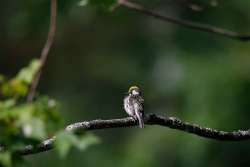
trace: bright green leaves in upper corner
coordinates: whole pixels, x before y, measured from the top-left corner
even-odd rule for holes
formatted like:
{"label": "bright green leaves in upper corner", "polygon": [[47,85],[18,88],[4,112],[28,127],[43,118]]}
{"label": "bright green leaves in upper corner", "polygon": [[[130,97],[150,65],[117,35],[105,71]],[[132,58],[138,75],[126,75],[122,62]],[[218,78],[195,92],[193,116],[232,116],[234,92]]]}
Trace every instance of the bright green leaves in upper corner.
{"label": "bright green leaves in upper corner", "polygon": [[76,134],[75,134],[71,132],[61,131],[56,134],[55,148],[61,158],[64,158],[70,150],[73,147],[78,149],[81,151],[83,151],[86,150],[89,146],[100,143],[99,138],[90,133]]}
{"label": "bright green leaves in upper corner", "polygon": [[29,84],[31,83],[35,74],[39,68],[40,66],[40,61],[36,59],[34,59],[28,66],[22,69],[18,73],[14,78],[8,79],[2,75],[0,75],[0,95],[2,95],[4,97],[22,97],[27,95]]}
{"label": "bright green leaves in upper corner", "polygon": [[90,6],[100,7],[106,9],[111,9],[113,5],[118,1],[116,0],[80,0],[79,5],[81,6],[92,5]]}

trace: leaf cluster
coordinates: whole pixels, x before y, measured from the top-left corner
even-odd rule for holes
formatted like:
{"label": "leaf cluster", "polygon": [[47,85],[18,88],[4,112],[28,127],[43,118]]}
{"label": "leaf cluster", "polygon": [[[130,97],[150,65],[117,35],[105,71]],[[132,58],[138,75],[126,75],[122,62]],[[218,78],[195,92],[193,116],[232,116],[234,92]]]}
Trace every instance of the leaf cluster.
{"label": "leaf cluster", "polygon": [[16,164],[20,165],[24,162],[22,156],[15,153],[27,145],[37,145],[46,139],[57,135],[57,140],[55,146],[59,154],[64,158],[72,146],[76,147],[83,151],[87,146],[97,142],[97,138],[90,134],[86,134],[79,136],[72,133],[67,133],[58,129],[62,129],[62,118],[58,111],[58,103],[56,100],[52,99],[47,96],[38,94],[33,102],[26,102],[26,97],[31,83],[37,71],[39,70],[40,64],[39,60],[33,60],[28,66],[23,68],[12,78],[8,78],[3,75],[0,75],[0,166],[12,166]]}

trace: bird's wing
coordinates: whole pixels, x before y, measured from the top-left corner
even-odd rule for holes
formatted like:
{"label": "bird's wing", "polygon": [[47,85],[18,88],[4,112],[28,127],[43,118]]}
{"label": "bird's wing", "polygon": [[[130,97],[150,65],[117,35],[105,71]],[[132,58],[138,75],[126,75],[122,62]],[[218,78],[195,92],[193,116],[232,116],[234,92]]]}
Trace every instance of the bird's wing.
{"label": "bird's wing", "polygon": [[136,101],[132,104],[134,105],[134,109],[139,111],[142,112],[143,112],[143,104],[144,100],[140,97],[133,99]]}
{"label": "bird's wing", "polygon": [[139,122],[140,129],[141,128],[145,127],[144,126],[144,122],[143,120],[144,116],[143,105],[144,104],[139,101],[141,99],[137,98],[136,98],[134,103],[133,104],[133,105],[135,112],[136,117]]}

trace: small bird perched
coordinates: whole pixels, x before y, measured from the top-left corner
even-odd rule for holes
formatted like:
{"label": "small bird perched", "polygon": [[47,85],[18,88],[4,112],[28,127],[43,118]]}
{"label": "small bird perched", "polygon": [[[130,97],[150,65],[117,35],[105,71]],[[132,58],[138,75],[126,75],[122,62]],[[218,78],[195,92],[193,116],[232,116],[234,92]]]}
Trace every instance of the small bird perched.
{"label": "small bird perched", "polygon": [[127,113],[127,114],[131,116],[139,122],[139,126],[140,128],[144,128],[144,112],[143,105],[144,99],[142,97],[140,90],[137,86],[133,86],[131,87],[130,87],[128,92],[124,99],[123,103],[124,109]]}

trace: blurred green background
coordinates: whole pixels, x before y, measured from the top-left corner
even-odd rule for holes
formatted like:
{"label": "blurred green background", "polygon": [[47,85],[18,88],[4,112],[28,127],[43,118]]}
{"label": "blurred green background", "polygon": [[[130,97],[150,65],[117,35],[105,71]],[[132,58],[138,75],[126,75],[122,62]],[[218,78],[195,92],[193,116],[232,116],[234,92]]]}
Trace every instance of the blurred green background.
{"label": "blurred green background", "polygon": [[[145,112],[178,117],[183,120],[196,123],[205,126],[224,130],[245,129],[250,127],[249,119],[250,83],[250,43],[237,41],[212,34],[188,29],[159,21],[124,8],[120,8],[113,12],[107,12],[95,7],[82,7],[78,5],[79,1],[75,0],[71,1],[59,0],[56,38],[39,85],[39,91],[57,99],[61,102],[61,111],[67,123],[86,120],[118,118],[127,116],[122,107],[123,95],[131,85],[141,86],[146,102]],[[144,129],[132,128],[100,130],[92,132],[100,137],[103,143],[90,147],[86,152],[71,151],[67,158],[63,159],[58,158],[54,151],[29,156],[25,157],[31,166],[80,166],[91,167],[96,166],[111,167],[115,166],[130,167],[181,167],[186,166],[195,167],[250,166],[250,141],[232,142],[221,142],[203,138],[182,132],[157,126],[148,126]],[[0,72],[8,76],[13,76],[21,67],[26,66],[34,57],[39,57],[41,49],[46,39],[49,20],[49,1],[36,0],[16,1],[6,1],[0,7]],[[250,2],[230,0],[226,1],[204,0],[189,1],[181,0],[138,0],[136,1],[165,14],[175,16],[186,19],[216,25],[240,32],[250,32]],[[200,6],[199,11],[195,10],[194,5]]]}

